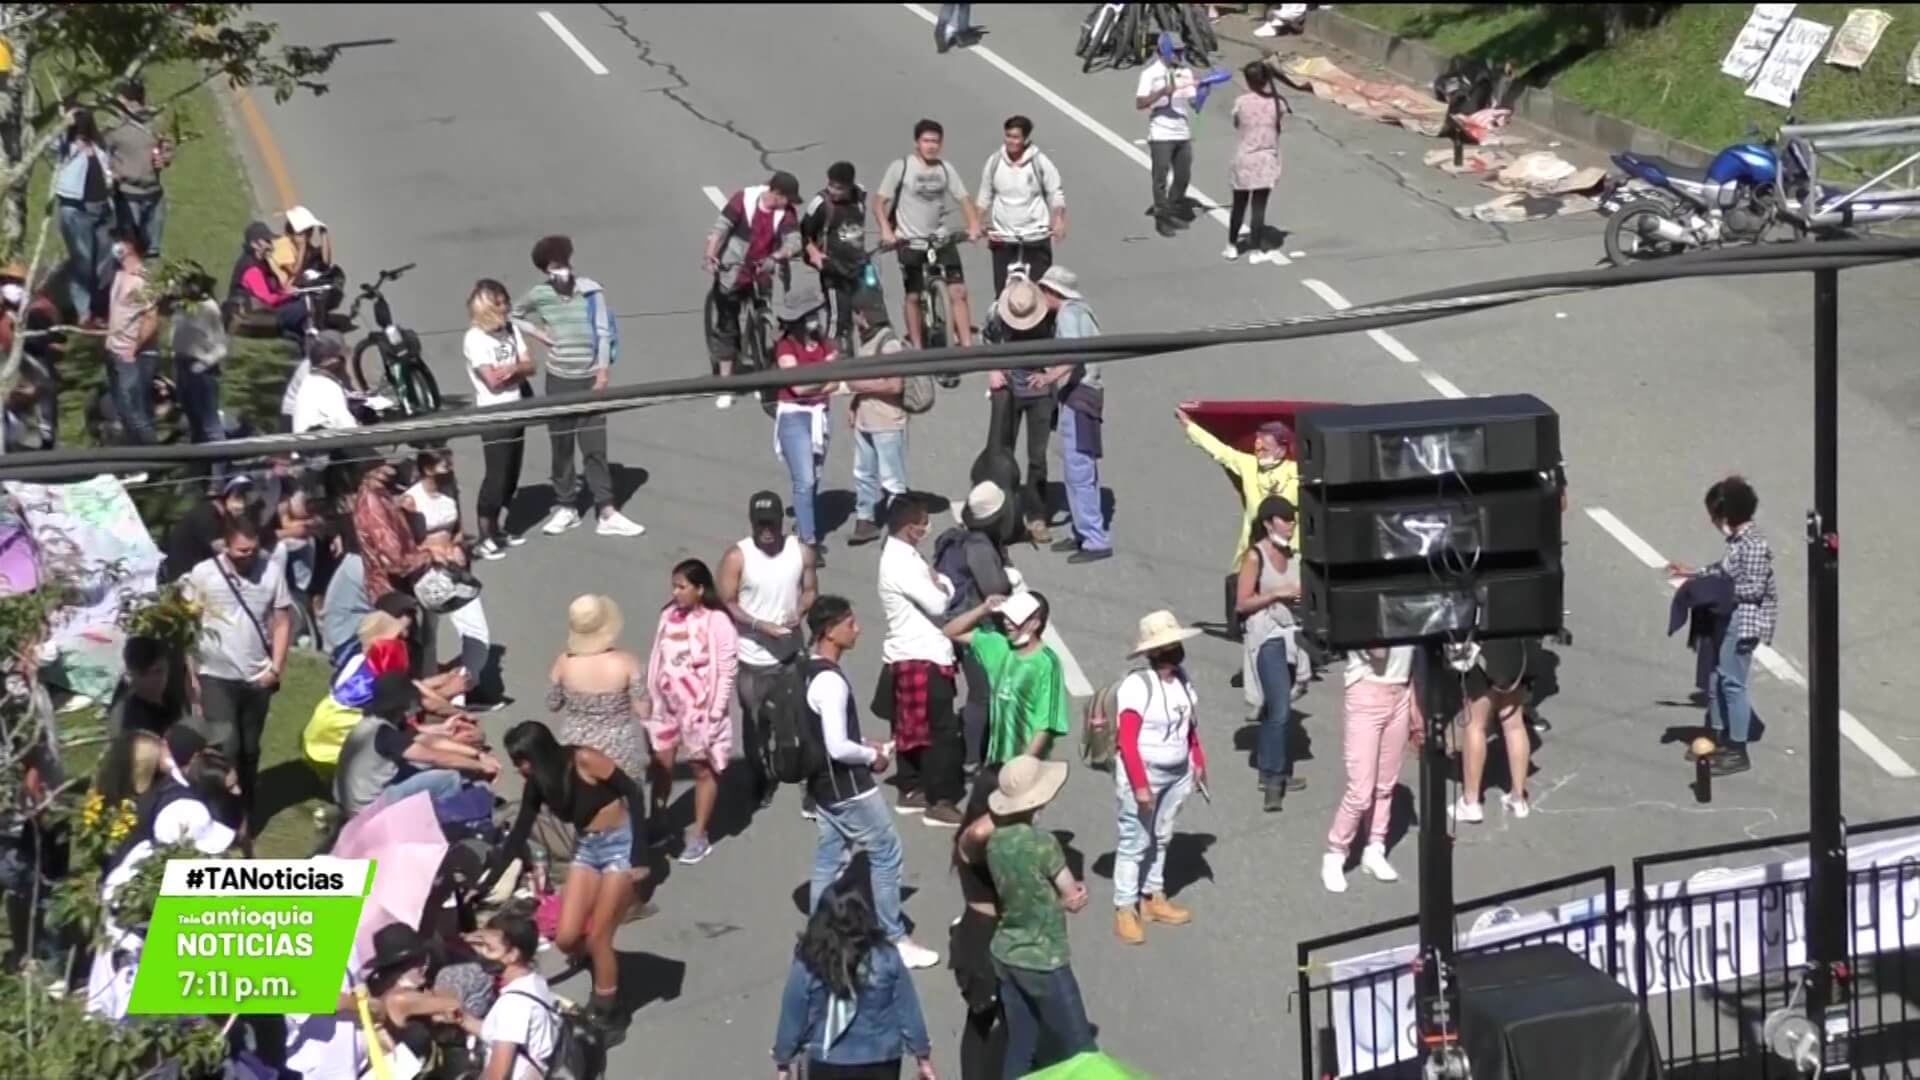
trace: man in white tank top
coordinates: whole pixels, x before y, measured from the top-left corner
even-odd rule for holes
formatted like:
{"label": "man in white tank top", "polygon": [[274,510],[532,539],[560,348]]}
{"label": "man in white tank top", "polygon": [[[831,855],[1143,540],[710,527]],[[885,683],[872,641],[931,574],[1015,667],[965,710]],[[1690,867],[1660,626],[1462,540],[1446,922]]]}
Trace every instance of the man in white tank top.
{"label": "man in white tank top", "polygon": [[766,739],[758,724],[757,712],[782,662],[803,648],[802,617],[817,595],[816,560],[812,548],[785,532],[785,510],[778,494],[762,490],[749,499],[750,535],[727,549],[720,563],[716,589],[739,629],[737,687],[742,709],[742,739],[758,803],[763,809],[771,804],[778,784],[765,765]]}

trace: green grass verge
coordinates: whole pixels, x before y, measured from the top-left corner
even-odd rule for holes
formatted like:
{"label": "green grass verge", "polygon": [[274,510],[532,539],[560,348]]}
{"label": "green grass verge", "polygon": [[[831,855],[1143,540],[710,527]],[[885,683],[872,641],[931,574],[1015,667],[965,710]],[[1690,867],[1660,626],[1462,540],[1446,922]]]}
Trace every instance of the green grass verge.
{"label": "green grass verge", "polygon": [[[1544,65],[1553,73],[1548,89],[1587,108],[1649,127],[1710,150],[1744,139],[1751,127],[1771,135],[1785,119],[1788,111],[1746,96],[1744,83],[1720,73],[1719,66],[1751,10],[1747,4],[1677,4],[1657,25],[1628,32],[1612,46],[1590,51],[1586,29],[1572,5],[1467,4],[1359,4],[1339,6],[1336,12],[1449,53],[1476,57],[1497,64],[1511,60],[1522,74]],[[1905,84],[1904,66],[1920,37],[1920,12],[1907,5],[1891,5],[1895,17],[1863,69],[1849,71],[1816,60],[1804,79],[1793,114],[1800,122],[1832,122],[1920,113],[1920,88]],[[1800,4],[1794,15],[1839,28],[1853,4]]]}

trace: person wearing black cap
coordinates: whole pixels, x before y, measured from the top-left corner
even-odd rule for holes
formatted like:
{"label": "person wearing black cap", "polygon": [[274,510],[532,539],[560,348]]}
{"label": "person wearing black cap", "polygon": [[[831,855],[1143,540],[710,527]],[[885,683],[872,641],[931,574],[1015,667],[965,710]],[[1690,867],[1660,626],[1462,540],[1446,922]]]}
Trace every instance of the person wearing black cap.
{"label": "person wearing black cap", "polygon": [[347,347],[345,340],[337,331],[328,330],[311,337],[307,352],[308,370],[303,378],[297,370],[294,378],[299,381],[292,387],[291,430],[296,433],[318,430],[339,430],[357,428],[359,423],[348,402]]}
{"label": "person wearing black cap", "polygon": [[255,316],[277,330],[282,338],[297,343],[304,339],[308,321],[306,305],[301,296],[283,285],[274,271],[270,259],[276,235],[267,223],[255,221],[246,226],[242,247],[230,273],[228,295],[223,307],[230,322],[239,317]]}
{"label": "person wearing black cap", "polygon": [[771,804],[778,784],[766,762],[766,733],[759,724],[759,707],[774,684],[781,664],[799,651],[802,613],[810,607],[817,594],[817,564],[814,550],[785,532],[784,508],[777,494],[762,490],[749,499],[750,535],[727,549],[720,562],[716,588],[738,631],[736,689],[741,704],[743,740],[756,801],[763,808]]}
{"label": "person wearing black cap", "polygon": [[391,802],[423,790],[438,799],[456,795],[469,777],[485,783],[499,773],[498,761],[485,751],[450,738],[413,732],[407,722],[419,708],[420,695],[411,678],[403,672],[389,672],[376,679],[372,699],[342,746],[334,781],[334,797],[345,819],[357,814],[385,793]]}
{"label": "person wearing black cap", "polygon": [[[705,242],[702,267],[713,278],[705,306],[707,346],[715,374],[723,378],[731,376],[741,348],[741,314],[743,305],[756,280],[770,273],[763,265],[774,259],[783,263],[802,252],[797,206],[800,199],[798,179],[788,172],[775,171],[765,184],[750,186],[733,193],[725,203]],[[722,394],[716,399],[715,406],[724,410],[732,405],[732,394]],[[785,280],[787,268],[782,265],[781,276]]]}

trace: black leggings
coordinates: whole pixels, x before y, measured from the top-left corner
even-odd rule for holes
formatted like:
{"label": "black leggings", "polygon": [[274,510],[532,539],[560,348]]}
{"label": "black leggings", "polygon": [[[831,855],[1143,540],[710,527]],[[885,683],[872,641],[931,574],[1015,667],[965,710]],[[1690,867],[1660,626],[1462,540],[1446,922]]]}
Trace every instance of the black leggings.
{"label": "black leggings", "polygon": [[[1243,253],[1249,250],[1265,250],[1264,226],[1266,209],[1271,191],[1270,187],[1256,190],[1233,190],[1232,195],[1229,226],[1229,235],[1236,248]],[[1241,224],[1246,215],[1250,201],[1252,209],[1248,241],[1242,242],[1239,236]]]}

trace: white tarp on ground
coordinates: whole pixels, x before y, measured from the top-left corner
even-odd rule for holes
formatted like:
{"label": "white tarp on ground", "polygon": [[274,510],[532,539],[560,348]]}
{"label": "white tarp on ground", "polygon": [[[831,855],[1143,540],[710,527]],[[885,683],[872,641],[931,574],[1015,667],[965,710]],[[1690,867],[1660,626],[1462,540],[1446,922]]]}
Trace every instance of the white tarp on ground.
{"label": "white tarp on ground", "polygon": [[1828,64],[1858,70],[1867,62],[1893,18],[1889,13],[1875,9],[1852,9],[1833,40],[1825,59]]}
{"label": "white tarp on ground", "polygon": [[1776,38],[1785,27],[1797,5],[1790,3],[1756,3],[1752,12],[1720,66],[1721,72],[1748,82],[1758,72]]}
{"label": "white tarp on ground", "polygon": [[55,673],[58,683],[77,694],[104,700],[118,679],[123,635],[116,625],[125,598],[153,593],[162,556],[121,481],[111,475],[102,475],[81,483],[58,485],[6,482],[6,493],[15,501],[33,536],[43,577],[57,577],[76,590],[75,603],[56,617],[49,642],[58,653]]}
{"label": "white tarp on ground", "polygon": [[1828,25],[1801,18],[1796,18],[1791,21],[1775,43],[1747,91],[1746,96],[1763,100],[1784,108],[1791,108],[1802,79],[1832,34],[1833,28]]}
{"label": "white tarp on ground", "polygon": [[[1754,976],[1763,969],[1781,975],[1804,964],[1804,891],[1790,892],[1785,885],[1808,877],[1808,859],[1802,858],[1736,869],[1717,868],[1651,887],[1648,909],[1648,993],[1655,995]],[[1338,1076],[1351,1076],[1416,1058],[1413,976],[1408,968],[1417,947],[1408,945],[1328,964],[1327,981],[1338,983],[1377,972],[1397,972],[1335,988],[1328,1005],[1337,1043]],[[1920,942],[1920,833],[1852,846],[1848,854],[1851,872],[1885,867],[1885,873],[1855,885],[1851,902],[1854,953],[1867,955]],[[1602,894],[1525,916],[1506,908],[1486,913],[1460,937],[1459,949],[1471,950],[1529,938],[1563,943],[1604,970],[1606,898]],[[1637,992],[1633,921],[1623,917],[1614,934],[1620,984]],[[1627,913],[1630,893],[1623,889],[1614,899],[1616,913]]]}

